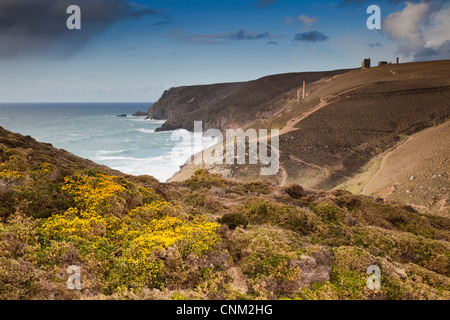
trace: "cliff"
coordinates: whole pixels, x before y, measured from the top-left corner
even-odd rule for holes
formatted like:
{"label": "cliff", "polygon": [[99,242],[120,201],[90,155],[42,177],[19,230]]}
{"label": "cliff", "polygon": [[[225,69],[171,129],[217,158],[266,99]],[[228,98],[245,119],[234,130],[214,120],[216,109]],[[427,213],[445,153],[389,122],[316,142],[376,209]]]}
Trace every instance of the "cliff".
{"label": "cliff", "polygon": [[[247,123],[253,128],[280,128],[280,169],[277,175],[266,177],[273,182],[281,185],[296,183],[306,187],[322,190],[345,188],[353,192],[374,195],[444,212],[449,208],[448,177],[449,169],[448,155],[449,125],[444,125],[450,116],[450,60],[389,65],[362,70],[353,70],[326,78],[313,73],[307,82],[307,98],[300,102],[294,100],[298,86],[288,89],[281,94],[276,94],[266,103],[242,104],[242,108],[237,108],[242,120],[235,120],[245,128]],[[239,181],[251,181],[260,177],[258,165],[213,165],[205,164],[201,166],[186,165],[173,177],[172,181],[185,180],[201,167]],[[281,75],[264,79],[252,83],[276,83],[278,88],[284,76],[286,83],[299,83],[301,75]],[[419,135],[423,130],[432,127],[437,127],[424,136]],[[208,116],[213,117],[221,111],[215,110]],[[226,112],[234,113],[229,107]],[[397,159],[394,164],[391,159]]]}
{"label": "cliff", "polygon": [[348,70],[335,70],[337,71],[321,72],[293,73],[268,76],[254,81],[193,86],[189,86],[174,88],[164,92],[163,96],[148,110],[148,118],[168,121],[157,131],[168,131],[182,128],[193,131],[194,121],[203,121],[204,129],[217,129],[224,130],[228,128],[244,128],[249,126],[257,119],[267,119],[271,117],[284,107],[286,101],[297,98],[297,90],[305,80],[309,83],[335,76],[350,71]]}

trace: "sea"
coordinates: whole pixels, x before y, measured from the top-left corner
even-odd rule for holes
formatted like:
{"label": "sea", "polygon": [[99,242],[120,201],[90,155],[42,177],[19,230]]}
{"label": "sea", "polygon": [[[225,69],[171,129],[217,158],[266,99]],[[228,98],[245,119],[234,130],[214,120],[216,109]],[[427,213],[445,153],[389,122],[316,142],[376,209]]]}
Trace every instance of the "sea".
{"label": "sea", "polygon": [[[178,130],[174,132],[155,132],[164,122],[131,116],[137,111],[147,111],[151,103],[0,103],[0,126],[10,131],[24,135],[28,135],[40,142],[51,143],[54,147],[66,150],[76,155],[131,175],[151,175],[163,183],[175,174],[191,155],[213,144],[213,140],[204,140],[202,144],[194,147],[189,139],[194,135],[185,130]],[[125,117],[117,117],[124,114],[128,115]]]}

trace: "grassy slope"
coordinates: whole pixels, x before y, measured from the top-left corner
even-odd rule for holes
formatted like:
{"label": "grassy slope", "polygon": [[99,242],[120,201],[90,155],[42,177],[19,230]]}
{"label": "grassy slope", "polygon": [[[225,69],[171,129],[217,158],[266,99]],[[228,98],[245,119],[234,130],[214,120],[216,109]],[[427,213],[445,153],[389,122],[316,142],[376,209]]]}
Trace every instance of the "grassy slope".
{"label": "grassy slope", "polygon": [[[276,187],[267,182],[238,183],[201,170],[187,181],[163,184],[148,176],[125,176],[28,138],[2,130],[0,149],[0,299],[257,299],[450,299],[450,218],[416,211],[404,205],[386,203],[340,191],[328,192],[305,191],[299,186]],[[80,265],[83,289],[79,291],[68,291],[66,270],[69,265]],[[374,264],[380,266],[382,273],[381,290],[370,291],[366,285],[368,267]]]}

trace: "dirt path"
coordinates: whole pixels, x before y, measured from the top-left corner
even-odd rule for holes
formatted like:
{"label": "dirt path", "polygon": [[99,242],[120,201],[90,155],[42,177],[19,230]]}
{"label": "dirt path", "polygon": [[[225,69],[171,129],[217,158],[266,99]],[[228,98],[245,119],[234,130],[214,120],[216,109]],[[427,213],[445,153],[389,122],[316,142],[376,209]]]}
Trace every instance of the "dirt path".
{"label": "dirt path", "polygon": [[[366,86],[367,85],[362,85],[339,93],[335,95],[329,96],[325,98],[320,98],[320,102],[312,109],[304,113],[303,114],[288,121],[284,127],[279,131],[279,137],[290,132],[298,130],[300,128],[295,128],[295,125],[302,121],[314,113],[329,105],[331,103],[326,100],[329,100],[352,91]],[[310,163],[299,158],[291,155],[289,157],[298,162],[302,163],[320,170],[323,171],[325,169],[313,163]],[[280,185],[283,186],[285,185],[287,181],[288,175],[285,169],[280,165],[280,175],[281,173]],[[278,154],[282,153],[282,150],[277,150]]]}
{"label": "dirt path", "polygon": [[[328,96],[325,98],[320,98],[320,102],[312,109],[304,113],[303,114],[288,121],[284,127],[279,131],[278,135],[271,137],[281,136],[287,133],[294,131],[299,130],[299,128],[295,128],[294,126],[308,117],[312,114],[331,104],[326,100],[329,100],[344,94],[368,85],[362,85],[339,93],[334,95]],[[279,171],[280,175],[279,184],[282,186],[286,185],[288,177],[287,170],[279,163]],[[320,170],[323,171],[325,169],[313,163],[310,163],[292,155],[287,155],[295,161],[302,163]],[[284,91],[270,84],[266,78],[265,80],[266,84],[271,87],[277,90]],[[283,152],[273,146],[272,152],[275,152],[279,155]],[[260,136],[255,139],[252,139],[247,142],[250,143],[255,140],[259,143]]]}
{"label": "dirt path", "polygon": [[399,148],[403,146],[407,143],[411,141],[413,138],[411,135],[408,139],[396,147],[385,155],[383,157],[381,160],[378,170],[373,174],[369,180],[365,185],[361,191],[360,194],[364,194],[367,190],[368,186],[374,182],[376,178],[377,178],[384,168],[388,159],[389,159],[390,155]]}
{"label": "dirt path", "polygon": [[244,294],[248,291],[247,281],[245,275],[244,275],[240,266],[237,266],[230,268],[228,272],[233,281],[231,284],[231,288],[232,287],[240,292]]}
{"label": "dirt path", "polygon": [[289,158],[294,160],[295,161],[300,162],[309,166],[313,167],[322,171],[324,171],[324,168],[317,165],[313,163],[309,162],[306,161],[297,157],[292,155],[288,155]]}
{"label": "dirt path", "polygon": [[280,136],[287,133],[298,130],[299,129],[294,127],[294,126],[311,115],[312,114],[329,105],[330,103],[328,101],[334,98],[345,94],[350,92],[367,86],[371,84],[366,84],[364,85],[358,86],[348,90],[339,93],[334,95],[329,96],[325,98],[320,98],[320,102],[314,108],[303,114],[288,121],[284,127],[280,130]]}
{"label": "dirt path", "polygon": [[288,121],[284,127],[280,130],[280,136],[287,133],[298,130],[300,128],[297,128],[293,127],[301,121],[305,119],[313,113],[314,113],[328,105],[330,103],[326,102],[323,98],[321,98],[319,104],[315,107],[314,108],[298,117],[292,119]]}
{"label": "dirt path", "polygon": [[279,171],[281,175],[279,182],[280,187],[281,186],[285,186],[287,182],[288,175],[284,167],[280,164]]}

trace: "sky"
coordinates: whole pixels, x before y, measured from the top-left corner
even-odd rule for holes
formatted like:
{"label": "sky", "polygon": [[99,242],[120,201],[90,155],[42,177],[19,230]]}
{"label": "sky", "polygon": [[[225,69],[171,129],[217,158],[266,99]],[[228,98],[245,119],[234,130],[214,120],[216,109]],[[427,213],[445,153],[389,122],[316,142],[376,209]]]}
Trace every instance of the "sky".
{"label": "sky", "polygon": [[[436,0],[399,1],[395,0],[366,1],[362,0],[303,1],[295,0],[156,0],[152,1],[136,0],[0,0],[0,102],[154,102],[170,87],[178,86],[253,80],[267,75],[292,72],[317,71],[359,67],[363,59],[369,57],[376,63],[380,60],[394,61],[398,55],[402,62],[450,59],[450,1]],[[366,12],[368,7],[374,4],[381,8],[381,30],[368,30],[366,22],[371,15]],[[71,15],[66,12],[69,5],[78,5],[81,11],[81,30],[68,30],[66,22]]]}

